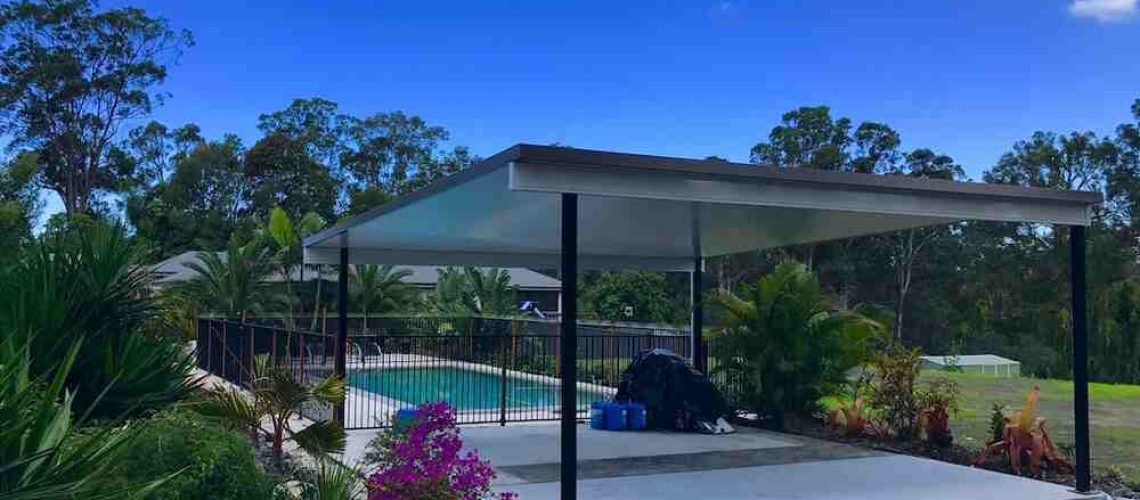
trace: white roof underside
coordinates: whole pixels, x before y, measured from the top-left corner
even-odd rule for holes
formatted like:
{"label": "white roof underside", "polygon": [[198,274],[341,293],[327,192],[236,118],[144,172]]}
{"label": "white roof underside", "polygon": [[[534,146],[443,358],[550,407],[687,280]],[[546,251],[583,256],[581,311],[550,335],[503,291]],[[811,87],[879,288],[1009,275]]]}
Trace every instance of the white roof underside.
{"label": "white roof underside", "polygon": [[1101,199],[1096,193],[1080,193],[863,174],[827,172],[591,151],[566,148],[517,145],[468,170],[305,240],[305,261],[311,263],[338,263],[341,244],[348,245],[350,262],[387,264],[558,267],[560,251],[560,193],[579,193],[579,268],[690,270],[697,254],[704,257],[850,237],[964,220],[1022,221],[1088,225],[1090,206]]}

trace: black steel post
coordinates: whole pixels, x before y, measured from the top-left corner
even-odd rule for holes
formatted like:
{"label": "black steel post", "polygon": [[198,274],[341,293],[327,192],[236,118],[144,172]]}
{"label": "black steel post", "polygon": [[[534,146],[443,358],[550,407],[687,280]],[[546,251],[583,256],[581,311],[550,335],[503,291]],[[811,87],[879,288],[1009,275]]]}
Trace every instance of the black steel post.
{"label": "black steel post", "polygon": [[692,304],[691,315],[691,352],[694,367],[702,373],[707,373],[707,357],[704,351],[703,334],[703,274],[701,257],[697,255],[694,259],[694,268],[691,274],[691,300]]}
{"label": "black steel post", "polygon": [[1070,272],[1072,305],[1073,347],[1074,419],[1075,430],[1076,488],[1078,492],[1085,493],[1091,491],[1088,377],[1087,332],[1086,265],[1086,251],[1085,228],[1081,226],[1070,226],[1071,267]]}
{"label": "black steel post", "polygon": [[577,310],[577,276],[578,194],[564,193],[562,197],[561,212],[561,283],[563,306],[561,321],[560,349],[561,397],[561,432],[560,483],[562,500],[576,500],[577,444],[576,440],[577,410],[576,376],[577,336],[576,320]]}
{"label": "black steel post", "polygon": [[[346,373],[346,360],[348,336],[348,292],[349,250],[345,245],[340,248],[338,279],[338,326],[336,344],[334,350],[335,354],[334,367],[334,375],[344,380]],[[339,424],[344,425],[345,410],[343,402],[335,406],[333,410],[333,420]]]}

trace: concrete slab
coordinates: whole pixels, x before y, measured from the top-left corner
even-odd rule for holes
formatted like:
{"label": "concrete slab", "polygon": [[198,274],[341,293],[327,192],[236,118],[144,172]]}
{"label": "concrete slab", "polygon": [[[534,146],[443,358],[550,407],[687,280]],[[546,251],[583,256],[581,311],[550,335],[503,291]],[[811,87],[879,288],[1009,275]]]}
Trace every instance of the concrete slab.
{"label": "concrete slab", "polygon": [[[891,455],[875,457],[653,475],[580,480],[578,484],[578,497],[596,500],[643,498],[662,500],[699,498],[703,500],[730,499],[808,499],[873,500],[896,499],[953,500],[980,498],[1006,498],[1046,500],[1066,500],[1084,498],[1061,486],[993,472],[907,456]],[[517,492],[525,500],[559,498],[559,486],[557,482],[503,485],[500,489]]]}

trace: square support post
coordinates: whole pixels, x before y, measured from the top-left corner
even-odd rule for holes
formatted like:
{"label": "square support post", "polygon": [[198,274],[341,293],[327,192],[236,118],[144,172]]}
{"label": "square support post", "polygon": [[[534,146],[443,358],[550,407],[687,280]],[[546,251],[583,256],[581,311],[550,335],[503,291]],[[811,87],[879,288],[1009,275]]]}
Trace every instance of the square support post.
{"label": "square support post", "polygon": [[[334,349],[335,356],[334,365],[334,375],[342,380],[346,378],[346,361],[348,337],[348,307],[349,249],[342,245],[340,249],[338,276],[338,325],[336,343]],[[343,402],[333,408],[333,418],[335,422],[343,426],[345,422],[345,407]]]}
{"label": "square support post", "polygon": [[560,473],[561,500],[576,500],[577,444],[576,439],[577,413],[576,370],[577,348],[577,330],[576,326],[577,306],[577,282],[578,194],[562,193],[561,208],[561,284],[563,301],[561,321],[559,362],[561,377]]}
{"label": "square support post", "polygon": [[1072,306],[1072,319],[1074,406],[1076,490],[1082,493],[1091,492],[1089,410],[1088,379],[1086,277],[1086,249],[1085,226],[1070,226],[1070,279]]}
{"label": "square support post", "polygon": [[691,316],[691,352],[694,368],[707,376],[707,355],[704,348],[703,337],[703,277],[702,260],[699,255],[694,260],[694,266],[691,276],[691,301],[692,305]]}

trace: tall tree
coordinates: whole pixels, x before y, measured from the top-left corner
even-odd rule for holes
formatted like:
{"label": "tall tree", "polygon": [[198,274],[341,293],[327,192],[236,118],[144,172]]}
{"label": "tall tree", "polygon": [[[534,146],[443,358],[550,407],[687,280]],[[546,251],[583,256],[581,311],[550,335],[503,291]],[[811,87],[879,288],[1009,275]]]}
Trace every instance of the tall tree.
{"label": "tall tree", "polygon": [[339,159],[344,150],[343,136],[346,117],[338,112],[338,103],[322,98],[315,97],[306,99],[294,99],[287,108],[270,113],[260,115],[258,127],[266,136],[281,135],[299,144],[314,160],[327,166],[336,173]]}
{"label": "tall tree", "polygon": [[769,141],[759,143],[751,149],[752,162],[782,167],[797,166],[827,170],[841,170],[847,165],[848,149],[851,142],[850,136],[851,122],[848,118],[832,119],[829,106],[817,106],[813,107],[802,107],[784,114],[779,125],[773,128],[769,135]]}
{"label": "tall tree", "polygon": [[223,140],[200,143],[185,155],[177,154],[170,161],[174,164],[173,171],[165,182],[146,187],[130,195],[126,202],[126,215],[135,228],[135,235],[150,243],[155,253],[154,258],[164,258],[184,251],[197,249],[222,250],[235,232],[245,224],[244,213],[248,191],[243,173],[243,147],[237,136],[227,136]]}
{"label": "tall tree", "polygon": [[294,220],[311,211],[326,220],[334,219],[336,202],[338,198],[338,185],[327,166],[320,163],[313,158],[303,143],[281,133],[274,133],[262,139],[249,150],[245,158],[245,177],[250,189],[249,212],[256,214],[268,213],[274,206],[281,206]]}
{"label": "tall tree", "polygon": [[97,12],[94,0],[23,0],[0,7],[0,37],[4,46],[0,58],[0,108],[4,113],[3,131],[13,137],[13,145],[37,150],[44,186],[58,193],[68,214],[87,212],[100,194],[118,190],[129,178],[131,164],[117,151],[122,125],[145,115],[164,97],[154,90],[167,76],[166,65],[192,42],[189,32],[173,30],[165,20],[148,16],[143,10],[128,7]]}

